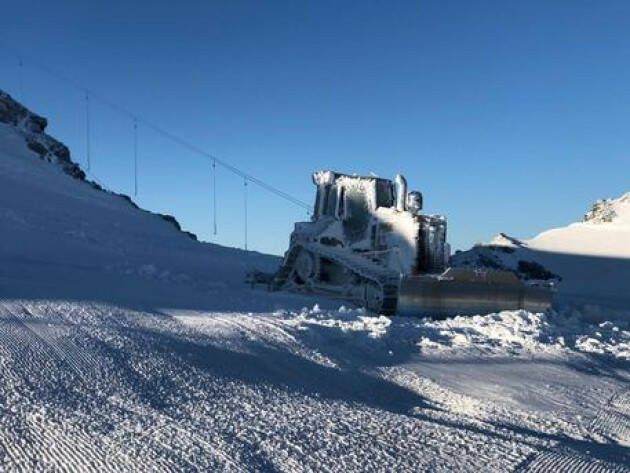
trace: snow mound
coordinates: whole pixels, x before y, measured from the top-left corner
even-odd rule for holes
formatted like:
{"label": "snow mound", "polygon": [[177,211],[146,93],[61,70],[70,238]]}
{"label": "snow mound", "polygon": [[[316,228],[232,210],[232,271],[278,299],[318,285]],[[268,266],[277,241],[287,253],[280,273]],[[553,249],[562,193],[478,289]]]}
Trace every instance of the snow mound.
{"label": "snow mound", "polygon": [[[543,313],[536,313],[520,310],[472,316],[459,316],[444,320],[421,319],[401,317],[366,317],[362,310],[349,310],[343,307],[336,311],[323,311],[316,306],[299,312],[281,312],[276,314],[275,323],[294,334],[292,340],[300,339],[303,343],[310,340],[310,345],[323,348],[333,340],[343,346],[345,354],[355,351],[364,355],[370,353],[387,361],[403,356],[418,354],[442,357],[468,357],[473,356],[545,358],[573,356],[577,354],[599,354],[617,360],[630,360],[630,323],[622,320],[593,323],[585,322],[581,313],[572,311]],[[320,337],[322,331],[327,334],[325,338]]]}
{"label": "snow mound", "polygon": [[449,351],[475,352],[479,354],[503,356],[508,355],[557,355],[570,351],[582,353],[595,353],[609,355],[617,359],[630,360],[630,329],[626,323],[613,323],[608,321],[597,324],[584,323],[579,317],[553,313],[546,314],[523,311],[504,311],[499,313],[469,317],[461,317],[440,321],[425,321],[424,326],[428,329],[433,329],[434,336],[423,336],[418,344],[424,353],[439,353]]}

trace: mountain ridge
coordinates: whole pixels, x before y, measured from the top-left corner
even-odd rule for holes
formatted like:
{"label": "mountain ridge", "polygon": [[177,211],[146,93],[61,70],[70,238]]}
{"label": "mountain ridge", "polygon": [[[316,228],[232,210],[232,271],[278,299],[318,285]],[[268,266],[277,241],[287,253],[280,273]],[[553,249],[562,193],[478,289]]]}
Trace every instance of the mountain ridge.
{"label": "mountain ridge", "polygon": [[137,209],[155,214],[171,224],[177,229],[196,241],[198,236],[191,232],[183,230],[176,218],[172,215],[153,212],[140,208],[129,195],[108,190],[95,181],[87,179],[86,173],[79,164],[73,161],[69,148],[63,143],[47,133],[48,120],[44,117],[33,112],[5,92],[0,89],[0,122],[10,126],[24,139],[26,146],[44,161],[56,166],[66,174],[76,179],[87,183],[96,190],[106,192],[120,197],[127,201],[130,205]]}

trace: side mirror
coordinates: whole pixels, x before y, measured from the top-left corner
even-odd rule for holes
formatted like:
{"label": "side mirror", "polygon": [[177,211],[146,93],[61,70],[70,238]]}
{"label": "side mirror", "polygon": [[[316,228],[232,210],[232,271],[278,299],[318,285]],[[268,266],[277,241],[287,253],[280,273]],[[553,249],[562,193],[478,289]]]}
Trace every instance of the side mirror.
{"label": "side mirror", "polygon": [[423,207],[423,196],[421,192],[417,191],[412,191],[407,194],[407,209],[415,214],[419,213]]}

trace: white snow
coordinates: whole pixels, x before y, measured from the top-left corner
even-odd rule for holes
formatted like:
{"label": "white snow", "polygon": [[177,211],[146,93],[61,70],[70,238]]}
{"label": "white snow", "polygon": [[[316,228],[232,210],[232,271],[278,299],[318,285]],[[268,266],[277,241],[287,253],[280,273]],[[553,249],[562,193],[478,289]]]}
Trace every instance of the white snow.
{"label": "white snow", "polygon": [[592,210],[587,213],[582,221],[571,224],[565,227],[556,228],[545,231],[529,240],[520,240],[511,238],[504,234],[500,234],[493,238],[490,244],[513,247],[518,246],[523,246],[533,250],[550,252],[609,257],[614,258],[630,258],[630,192],[616,199],[606,199],[597,201]]}
{"label": "white snow", "polygon": [[[569,253],[581,255],[591,255],[615,258],[630,259],[630,192],[617,199],[611,199],[600,202],[599,216],[593,216],[591,220],[572,224],[566,227],[549,230],[542,233],[527,242],[528,247],[541,251]],[[610,221],[602,221],[598,218],[610,219]]]}
{"label": "white snow", "polygon": [[133,208],[122,198],[96,190],[64,174],[25,148],[22,138],[10,126],[0,126],[0,472],[63,471],[550,471],[630,471],[630,328],[626,322],[612,320],[606,308],[591,306],[603,321],[592,325],[570,310],[542,315],[519,311],[442,320],[373,317],[357,309],[332,302],[252,289],[242,283],[246,268],[274,269],[278,258],[193,241],[156,216]]}
{"label": "white snow", "polygon": [[[597,201],[593,209],[586,214],[582,222],[573,223],[565,227],[557,228],[543,232],[531,239],[522,241],[525,246],[533,250],[540,251],[625,259],[630,258],[630,192],[616,199],[608,199]],[[492,242],[496,244],[513,244],[501,235]]]}

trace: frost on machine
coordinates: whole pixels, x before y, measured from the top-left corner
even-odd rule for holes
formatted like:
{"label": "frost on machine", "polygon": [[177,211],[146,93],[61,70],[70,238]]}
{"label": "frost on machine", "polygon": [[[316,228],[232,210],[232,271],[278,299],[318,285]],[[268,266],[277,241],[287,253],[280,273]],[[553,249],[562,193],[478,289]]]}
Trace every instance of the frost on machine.
{"label": "frost on machine", "polygon": [[512,273],[504,271],[482,271],[448,267],[450,248],[446,240],[446,220],[444,216],[421,214],[423,198],[420,192],[408,192],[405,177],[398,175],[394,181],[375,177],[352,176],[330,171],[321,171],[313,174],[313,181],[317,188],[313,215],[310,222],[296,222],[282,266],[273,278],[272,286],[277,289],[316,293],[350,300],[374,312],[391,315],[395,314],[444,316],[454,314],[479,313],[508,309],[547,310],[551,304],[551,290],[547,288],[526,286]]}

